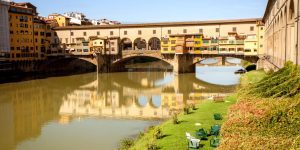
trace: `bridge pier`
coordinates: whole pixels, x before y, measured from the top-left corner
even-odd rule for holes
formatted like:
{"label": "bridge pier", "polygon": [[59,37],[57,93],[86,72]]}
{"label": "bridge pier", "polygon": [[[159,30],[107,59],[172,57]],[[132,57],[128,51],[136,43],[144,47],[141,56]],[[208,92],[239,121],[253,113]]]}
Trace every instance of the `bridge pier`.
{"label": "bridge pier", "polygon": [[177,55],[177,54],[174,56],[173,71],[175,74],[175,75],[187,73],[194,73],[195,71],[195,66],[193,62],[193,55]]}

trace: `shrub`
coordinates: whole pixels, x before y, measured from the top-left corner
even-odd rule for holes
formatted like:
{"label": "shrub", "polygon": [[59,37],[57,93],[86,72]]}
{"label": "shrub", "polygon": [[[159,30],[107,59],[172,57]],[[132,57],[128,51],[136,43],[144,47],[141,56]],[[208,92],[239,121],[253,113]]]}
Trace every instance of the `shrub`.
{"label": "shrub", "polygon": [[121,150],[127,150],[133,146],[134,144],[134,139],[132,138],[124,138],[123,140],[122,138],[120,145],[118,149]]}
{"label": "shrub", "polygon": [[222,137],[222,141],[219,149],[295,149],[300,148],[300,125],[300,69],[296,66],[289,62],[286,63],[284,68],[276,72],[272,72],[260,81],[242,88],[238,93],[239,102],[231,107],[230,108],[227,121],[223,124],[221,132]]}
{"label": "shrub", "polygon": [[140,139],[141,138],[144,136],[144,132],[139,132],[138,138]]}
{"label": "shrub", "polygon": [[185,106],[184,109],[184,114],[188,115],[190,112],[190,108],[187,106]]}
{"label": "shrub", "polygon": [[156,139],[160,139],[164,136],[163,135],[161,128],[157,127],[154,132],[154,138]]}
{"label": "shrub", "polygon": [[300,70],[297,66],[290,62],[287,62],[283,68],[276,72],[272,73],[271,73],[259,82],[251,86],[246,87],[244,91],[250,91],[245,94],[247,94],[254,95],[258,97],[266,98],[273,97],[271,98],[288,97],[293,97],[300,93]]}
{"label": "shrub", "polygon": [[178,115],[179,114],[175,113],[172,118],[173,120],[173,124],[179,124]]}
{"label": "shrub", "polygon": [[196,110],[197,109],[195,104],[191,104],[191,106],[189,106],[193,109],[191,110]]}
{"label": "shrub", "polygon": [[148,147],[148,150],[159,150],[160,148],[157,144],[153,143],[149,143],[147,147]]}

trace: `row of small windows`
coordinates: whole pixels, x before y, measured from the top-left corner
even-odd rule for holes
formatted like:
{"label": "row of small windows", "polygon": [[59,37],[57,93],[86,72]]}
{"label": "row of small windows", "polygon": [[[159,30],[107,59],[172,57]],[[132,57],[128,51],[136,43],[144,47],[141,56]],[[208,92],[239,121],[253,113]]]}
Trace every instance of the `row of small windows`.
{"label": "row of small windows", "polygon": [[[32,28],[32,26],[27,24],[21,23],[20,24],[16,24],[16,27],[25,28]],[[14,26],[12,25],[14,24],[10,23],[10,27]]]}
{"label": "row of small windows", "polygon": [[[30,21],[33,19],[31,17],[25,16],[15,16],[15,19],[17,19],[21,22],[28,22],[28,19]],[[9,17],[9,21],[11,21],[13,17],[10,15]]]}
{"label": "row of small windows", "polygon": [[[32,35],[32,32],[28,31],[24,30],[26,31],[20,30],[20,32],[18,31],[15,32],[18,36],[20,34],[23,35]],[[14,31],[12,31],[11,29],[10,34],[14,34]]]}
{"label": "row of small windows", "polygon": [[[233,32],[237,32],[237,27],[233,27],[232,30]],[[255,29],[254,25],[253,27],[252,25],[250,28],[250,31],[254,31]],[[138,35],[142,35],[142,31],[140,30],[138,30]],[[124,36],[125,35],[128,35],[128,31],[123,31]],[[216,32],[220,32],[220,28],[216,28],[215,31]],[[183,29],[183,33],[187,33],[188,31],[187,29]],[[204,31],[203,29],[199,29],[199,33],[203,33]],[[172,30],[168,30],[168,32],[167,30],[168,34],[172,34]],[[157,34],[157,31],[155,30],[152,31],[153,34]],[[114,35],[114,31],[110,31],[110,35]],[[87,36],[87,32],[83,32],[83,36]],[[71,32],[71,36],[74,36],[74,32]],[[100,33],[98,30],[97,35],[100,35]],[[263,29],[264,28],[260,29],[263,30]]]}
{"label": "row of small windows", "polygon": [[[32,39],[24,38],[19,38],[21,39],[17,39],[16,42],[19,43],[32,43],[33,42]],[[14,42],[14,40],[15,39],[11,38],[11,42]]]}
{"label": "row of small windows", "polygon": [[[16,58],[23,58],[34,57],[38,57],[38,53],[20,53],[22,54],[18,53],[16,54],[11,54],[11,57],[14,58],[15,58],[16,55]],[[44,57],[44,55],[40,56],[43,57]]]}

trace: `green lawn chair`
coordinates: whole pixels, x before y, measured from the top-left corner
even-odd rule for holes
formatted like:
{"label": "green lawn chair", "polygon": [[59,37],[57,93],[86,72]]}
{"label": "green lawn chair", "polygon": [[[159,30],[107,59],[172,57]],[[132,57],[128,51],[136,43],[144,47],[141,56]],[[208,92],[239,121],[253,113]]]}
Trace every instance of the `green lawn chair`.
{"label": "green lawn chair", "polygon": [[222,120],[223,118],[221,114],[217,113],[214,114],[214,119],[217,120]]}
{"label": "green lawn chair", "polygon": [[210,146],[215,148],[219,146],[220,144],[220,139],[216,138],[215,136],[214,138],[210,140]]}
{"label": "green lawn chair", "polygon": [[196,132],[197,137],[201,139],[202,140],[207,140],[208,138],[208,134],[205,130],[205,129],[202,128],[197,131]]}
{"label": "green lawn chair", "polygon": [[210,135],[218,136],[221,128],[221,126],[216,124],[217,125],[212,126],[210,131]]}

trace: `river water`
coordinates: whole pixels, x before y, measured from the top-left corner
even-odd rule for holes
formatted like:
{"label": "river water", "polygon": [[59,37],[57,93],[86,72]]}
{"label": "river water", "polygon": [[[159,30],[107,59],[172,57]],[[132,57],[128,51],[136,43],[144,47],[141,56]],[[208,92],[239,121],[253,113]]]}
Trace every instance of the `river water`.
{"label": "river water", "polygon": [[174,112],[181,110],[186,105],[199,102],[210,98],[214,96],[226,95],[233,92],[240,76],[232,73],[241,67],[197,67],[197,74],[186,74],[175,76],[169,72],[133,72],[102,74],[90,73],[86,74],[62,77],[57,77],[14,83],[0,84],[0,150],[10,150],[14,149],[21,150],[81,150],[86,149],[93,150],[97,150],[101,149],[105,150],[116,149],[120,140],[125,137],[133,137],[137,135],[146,128],[152,125],[155,125],[164,120],[171,117]]}

